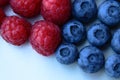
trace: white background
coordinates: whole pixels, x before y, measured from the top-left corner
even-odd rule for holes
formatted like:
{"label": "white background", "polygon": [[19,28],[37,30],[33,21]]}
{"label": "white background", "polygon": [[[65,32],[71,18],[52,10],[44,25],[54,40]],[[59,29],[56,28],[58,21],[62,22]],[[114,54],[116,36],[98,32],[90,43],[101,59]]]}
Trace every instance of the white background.
{"label": "white background", "polygon": [[[103,68],[102,70],[98,72],[93,74],[89,74],[84,72],[78,67],[77,62],[73,64],[69,65],[63,65],[57,62],[54,55],[47,57],[43,57],[45,56],[40,55],[35,51],[34,51],[29,43],[30,42],[28,42],[23,45],[19,47],[15,46],[12,45],[7,43],[0,37],[0,80],[116,80],[116,79],[108,77],[105,73]],[[7,15],[16,15],[15,12],[14,14],[12,10],[9,5],[5,10]],[[110,55],[110,54],[114,54],[110,47],[109,49],[105,50],[104,53],[106,57]],[[38,16],[38,17],[28,20],[33,23],[34,23],[34,21],[41,19],[41,16]],[[99,4],[104,0],[96,0],[99,6]],[[89,44],[86,43],[84,46]],[[79,49],[83,47],[82,45]]]}

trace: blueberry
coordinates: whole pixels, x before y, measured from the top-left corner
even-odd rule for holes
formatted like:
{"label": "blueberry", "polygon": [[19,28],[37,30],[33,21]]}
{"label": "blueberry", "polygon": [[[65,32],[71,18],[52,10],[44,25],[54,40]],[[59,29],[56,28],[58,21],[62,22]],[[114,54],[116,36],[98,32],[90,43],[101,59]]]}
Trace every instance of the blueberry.
{"label": "blueberry", "polygon": [[116,54],[115,54],[111,56],[107,59],[107,60],[105,64],[105,72],[110,76],[116,78],[120,78],[120,55]]}
{"label": "blueberry", "polygon": [[86,32],[85,27],[82,25],[83,24],[76,20],[71,20],[67,22],[63,27],[62,31],[63,37],[67,42],[72,43],[78,43],[84,40],[86,36]]}
{"label": "blueberry", "polygon": [[110,26],[114,26],[118,24],[120,21],[120,3],[114,0],[107,0],[103,2],[100,6],[98,12],[98,18],[104,23]]}
{"label": "blueberry", "polygon": [[94,19],[96,18],[97,14],[97,6],[95,2],[95,0],[74,0],[73,4],[72,5],[72,12],[74,17],[84,23],[86,23],[90,22]]}
{"label": "blueberry", "polygon": [[81,50],[79,55],[78,64],[83,70],[84,71],[88,73],[93,73],[97,72],[101,69],[103,68],[105,61],[104,55],[103,52],[95,47],[91,46],[87,46],[85,47]]}
{"label": "blueberry", "polygon": [[61,63],[62,64],[70,64],[76,61],[78,57],[78,51],[77,47],[73,44],[68,43],[64,43],[62,44],[58,47],[58,48],[56,52],[56,57],[57,61]]}
{"label": "blueberry", "polygon": [[120,54],[120,29],[117,29],[119,30],[115,30],[117,31],[115,32],[111,41],[111,46],[114,51],[119,54]]}
{"label": "blueberry", "polygon": [[92,25],[91,26],[88,31],[87,33],[87,37],[90,44],[91,43],[93,45],[97,47],[101,47],[105,45],[108,41],[109,40],[111,35],[110,36],[110,31],[107,26],[102,23],[98,22],[96,23],[95,23]]}

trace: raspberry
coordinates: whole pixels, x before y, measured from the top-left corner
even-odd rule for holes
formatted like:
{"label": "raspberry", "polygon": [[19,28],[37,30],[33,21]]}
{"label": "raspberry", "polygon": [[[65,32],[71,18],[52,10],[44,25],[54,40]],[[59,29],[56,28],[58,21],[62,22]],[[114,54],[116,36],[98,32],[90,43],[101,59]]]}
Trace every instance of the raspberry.
{"label": "raspberry", "polygon": [[4,20],[2,25],[1,26],[1,35],[5,41],[6,40],[9,44],[10,43],[14,45],[19,46],[23,44],[24,42],[25,44],[25,42],[28,38],[30,34],[30,32],[31,24],[26,21],[23,19],[16,16],[8,16],[10,17],[6,17],[5,20]]}
{"label": "raspberry", "polygon": [[71,0],[43,0],[41,6],[41,13],[45,20],[47,20],[59,25],[62,25],[70,18],[71,14]]}
{"label": "raspberry", "polygon": [[40,8],[41,0],[11,0],[10,3],[12,8],[14,12],[22,16],[30,18],[38,15],[40,11]]}
{"label": "raspberry", "polygon": [[4,18],[5,18],[5,14],[3,10],[0,8],[0,25],[1,25]]}
{"label": "raspberry", "polygon": [[61,41],[61,32],[58,26],[50,22],[45,21],[41,20],[43,21],[39,21],[34,24],[32,30],[30,38],[30,41],[33,48],[39,53],[45,56],[49,56],[54,53],[54,52],[60,43]]}
{"label": "raspberry", "polygon": [[9,2],[9,0],[0,0],[0,7],[2,7],[6,6]]}

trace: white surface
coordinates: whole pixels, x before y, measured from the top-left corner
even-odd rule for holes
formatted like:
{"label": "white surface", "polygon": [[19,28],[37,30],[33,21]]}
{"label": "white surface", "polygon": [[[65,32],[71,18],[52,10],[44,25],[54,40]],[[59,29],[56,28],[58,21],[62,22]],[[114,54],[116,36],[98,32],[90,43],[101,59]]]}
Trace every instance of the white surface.
{"label": "white surface", "polygon": [[[94,74],[89,74],[84,72],[78,67],[77,62],[73,64],[69,65],[63,65],[57,62],[55,58],[55,55],[53,55],[49,57],[45,57],[40,55],[35,51],[33,50],[28,42],[25,44],[19,47],[15,46],[12,45],[7,43],[0,37],[0,80],[117,80],[112,78],[111,78],[106,75],[103,68],[101,71],[100,71]],[[7,15],[15,15],[9,6],[8,8],[7,6],[6,10],[5,10]],[[104,51],[107,58],[107,56],[114,53],[111,49],[107,49],[109,50]],[[39,16],[34,19],[28,20],[31,21],[33,23],[35,21],[40,19],[42,17],[40,16]],[[97,2],[100,1],[99,3],[103,1],[101,0],[96,0]]]}

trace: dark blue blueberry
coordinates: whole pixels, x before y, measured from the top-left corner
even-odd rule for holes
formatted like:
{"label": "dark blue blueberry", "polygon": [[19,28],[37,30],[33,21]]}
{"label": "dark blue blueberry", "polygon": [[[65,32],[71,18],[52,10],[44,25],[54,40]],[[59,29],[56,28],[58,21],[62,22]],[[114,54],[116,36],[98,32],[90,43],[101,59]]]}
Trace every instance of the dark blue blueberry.
{"label": "dark blue blueberry", "polygon": [[105,61],[105,60],[103,52],[95,47],[91,46],[87,46],[85,47],[81,50],[79,55],[78,64],[83,70],[84,71],[88,73],[94,73],[98,71],[103,68]]}
{"label": "dark blue blueberry", "polygon": [[119,54],[120,54],[120,29],[118,29],[114,34],[112,39],[111,42],[111,46],[114,51]]}
{"label": "dark blue blueberry", "polygon": [[82,25],[83,24],[76,20],[70,20],[70,21],[66,23],[63,27],[62,33],[63,37],[67,42],[74,43],[78,43],[85,39],[86,35],[86,31],[84,26]]}
{"label": "dark blue blueberry", "polygon": [[101,4],[99,8],[98,14],[98,18],[104,23],[110,26],[112,26],[117,25],[120,21],[120,3],[114,0],[107,0]]}
{"label": "dark blue blueberry", "polygon": [[107,59],[107,60],[105,64],[105,71],[109,76],[117,78],[120,78],[120,55],[116,54],[115,54],[111,56]]}
{"label": "dark blue blueberry", "polygon": [[86,23],[91,22],[95,17],[96,19],[97,13],[97,6],[95,2],[95,0],[74,0],[73,4],[72,5],[72,12],[74,17],[84,23]]}
{"label": "dark blue blueberry", "polygon": [[78,50],[76,46],[72,44],[68,43],[64,43],[62,44],[61,44],[58,48],[56,52],[56,57],[57,61],[61,63],[62,64],[70,64],[76,61],[78,57]]}
{"label": "dark blue blueberry", "polygon": [[87,37],[89,42],[93,45],[97,47],[100,47],[105,45],[110,39],[110,35],[111,37],[110,32],[110,31],[107,26],[102,23],[98,22],[96,23],[94,23],[89,29],[87,33]]}

